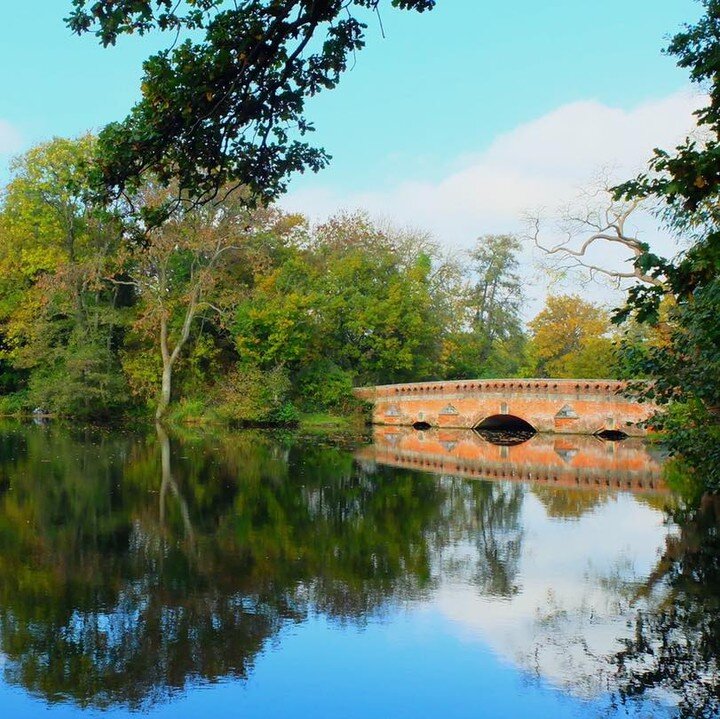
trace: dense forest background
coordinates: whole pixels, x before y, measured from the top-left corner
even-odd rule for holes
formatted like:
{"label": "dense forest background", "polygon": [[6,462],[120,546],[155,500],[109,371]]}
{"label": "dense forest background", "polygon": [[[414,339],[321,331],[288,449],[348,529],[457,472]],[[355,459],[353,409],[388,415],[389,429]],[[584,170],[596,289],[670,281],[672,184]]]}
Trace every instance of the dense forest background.
{"label": "dense forest background", "polygon": [[545,307],[527,326],[524,320],[524,282],[519,273],[520,239],[511,235],[480,236],[472,250],[448,257],[428,235],[379,222],[360,212],[337,215],[319,226],[272,206],[253,209],[242,189],[227,191],[219,199],[188,212],[186,207],[155,227],[143,220],[157,207],[166,207],[175,189],[146,184],[112,203],[92,203],[87,170],[97,141],[90,135],[77,139],[57,139],[32,149],[12,163],[12,176],[2,194],[0,210],[0,409],[5,413],[35,411],[91,419],[110,419],[131,413],[172,412],[178,419],[205,416],[246,423],[293,423],[304,413],[348,414],[356,407],[350,390],[356,385],[453,378],[515,376],[596,377],[623,376],[623,367],[616,362],[608,312],[575,296],[550,296]]}

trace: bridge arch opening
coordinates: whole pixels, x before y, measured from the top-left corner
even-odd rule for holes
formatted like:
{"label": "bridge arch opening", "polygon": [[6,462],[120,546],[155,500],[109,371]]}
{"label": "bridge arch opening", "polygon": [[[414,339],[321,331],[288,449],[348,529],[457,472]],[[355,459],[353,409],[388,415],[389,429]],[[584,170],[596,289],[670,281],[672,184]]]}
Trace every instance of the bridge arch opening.
{"label": "bridge arch opening", "polygon": [[538,432],[528,421],[516,416],[507,414],[490,415],[472,428],[487,441],[497,445],[508,446],[520,444],[528,440]]}
{"label": "bridge arch opening", "polygon": [[412,425],[415,430],[427,430],[431,429],[432,426],[427,422],[423,421],[417,421]]}
{"label": "bridge arch opening", "polygon": [[595,436],[607,441],[620,441],[628,438],[628,434],[620,430],[608,429],[595,432]]}

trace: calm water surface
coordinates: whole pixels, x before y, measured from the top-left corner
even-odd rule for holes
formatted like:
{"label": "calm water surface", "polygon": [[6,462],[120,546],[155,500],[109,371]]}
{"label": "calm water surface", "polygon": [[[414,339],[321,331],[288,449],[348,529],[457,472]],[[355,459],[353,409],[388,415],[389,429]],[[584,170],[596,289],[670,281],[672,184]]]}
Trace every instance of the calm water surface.
{"label": "calm water surface", "polygon": [[718,523],[720,508],[712,499],[686,507],[661,484],[661,458],[638,442],[608,443],[592,438],[537,437],[516,446],[497,446],[470,432],[402,432],[378,429],[372,442],[303,438],[290,434],[247,432],[185,437],[74,430],[57,426],[2,426],[0,430],[0,702],[3,717],[317,717],[443,717],[710,717],[718,715],[720,637]]}

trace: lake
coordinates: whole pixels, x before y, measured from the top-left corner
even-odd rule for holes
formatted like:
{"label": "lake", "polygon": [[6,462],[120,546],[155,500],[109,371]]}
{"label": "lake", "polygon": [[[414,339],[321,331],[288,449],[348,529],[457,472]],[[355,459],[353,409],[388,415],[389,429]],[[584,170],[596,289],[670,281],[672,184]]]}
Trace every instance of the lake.
{"label": "lake", "polygon": [[542,436],[496,444],[472,432],[420,432],[378,427],[369,437],[303,437],[291,432],[133,432],[44,425],[0,424],[0,705],[3,717],[60,719],[100,717],[394,717],[710,717],[719,714],[720,594],[719,505],[712,497],[691,503],[672,494],[662,481],[663,453],[636,440],[609,442],[592,437]]}

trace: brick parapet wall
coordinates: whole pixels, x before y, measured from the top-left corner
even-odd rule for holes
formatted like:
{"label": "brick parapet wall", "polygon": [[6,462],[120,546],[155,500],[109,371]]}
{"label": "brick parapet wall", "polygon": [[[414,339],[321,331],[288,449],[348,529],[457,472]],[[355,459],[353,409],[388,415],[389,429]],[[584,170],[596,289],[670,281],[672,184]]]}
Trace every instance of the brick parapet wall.
{"label": "brick parapet wall", "polygon": [[469,392],[510,394],[519,393],[525,394],[532,393],[567,395],[589,394],[596,395],[603,394],[622,399],[622,393],[628,386],[627,382],[615,380],[558,379],[493,379],[491,380],[467,380],[395,384],[356,388],[354,391],[357,397],[371,401],[378,397],[388,398],[393,397],[410,397],[414,395],[448,395],[465,394]]}

